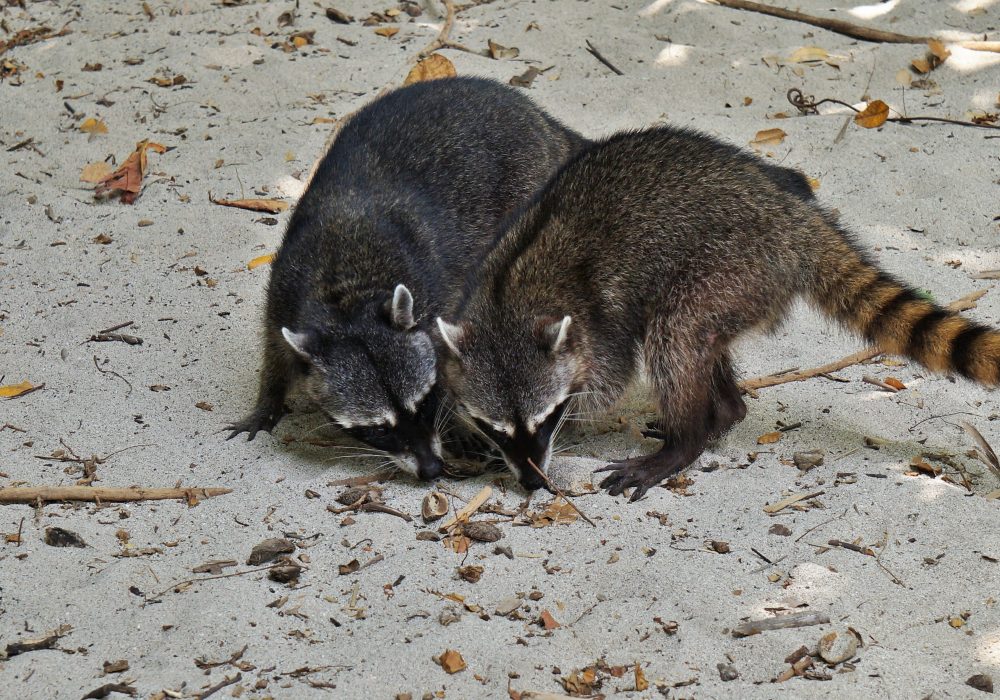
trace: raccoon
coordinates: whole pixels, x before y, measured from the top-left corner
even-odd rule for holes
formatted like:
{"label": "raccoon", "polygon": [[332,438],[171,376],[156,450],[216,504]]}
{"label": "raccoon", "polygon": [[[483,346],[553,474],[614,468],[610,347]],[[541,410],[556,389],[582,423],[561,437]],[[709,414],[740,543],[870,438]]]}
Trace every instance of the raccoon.
{"label": "raccoon", "polygon": [[557,121],[515,89],[483,78],[453,78],[415,84],[393,91],[367,105],[348,120],[326,154],[292,216],[271,269],[264,323],[264,351],[256,409],[232,426],[228,440],[245,431],[251,441],[259,431],[271,431],[285,413],[285,398],[295,380],[302,379],[306,392],[335,424],[357,439],[387,454],[401,467],[424,479],[435,478],[442,470],[441,445],[435,422],[438,411],[436,352],[428,331],[434,315],[448,312],[459,298],[464,274],[494,240],[501,220],[524,202],[587,140]]}
{"label": "raccoon", "polygon": [[948,312],[882,269],[829,212],[748,153],[692,130],[665,127],[618,134],[596,143],[566,165],[499,238],[468,286],[453,323],[438,317],[437,328],[449,356],[441,362],[442,379],[468,417],[501,450],[507,464],[528,489],[543,485],[532,465],[544,470],[550,458],[552,437],[573,396],[606,408],[623,393],[641,366],[645,368],[661,412],[662,448],[653,454],[616,462],[598,471],[610,471],[600,485],[615,496],[632,487],[632,500],[696,460],[708,442],[744,418],[747,409],[734,375],[730,344],[749,330],[772,330],[785,318],[793,301],[801,295],[823,313],[888,353],[909,356],[934,372],[955,372],[984,386],[1000,383],[1000,332]]}

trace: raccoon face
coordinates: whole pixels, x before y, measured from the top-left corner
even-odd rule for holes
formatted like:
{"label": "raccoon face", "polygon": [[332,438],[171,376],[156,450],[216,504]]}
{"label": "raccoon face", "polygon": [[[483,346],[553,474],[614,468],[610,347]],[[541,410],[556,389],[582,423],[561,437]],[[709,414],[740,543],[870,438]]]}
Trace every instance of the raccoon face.
{"label": "raccoon face", "polygon": [[356,439],[387,453],[400,467],[423,479],[436,478],[442,472],[441,443],[435,425],[439,398],[434,390],[437,376],[435,351],[430,335],[416,326],[413,315],[413,298],[405,286],[398,284],[391,300],[383,306],[366,309],[359,317],[332,328],[307,328],[298,332],[283,328],[282,333],[286,342],[310,366],[304,382],[306,391],[332,420]]}
{"label": "raccoon face", "polygon": [[445,383],[455,396],[460,409],[477,428],[500,449],[508,467],[529,491],[544,486],[546,482],[533,466],[545,473],[550,462],[552,441],[572,395],[579,375],[579,363],[573,348],[570,316],[561,317],[546,316],[519,323],[503,324],[504,330],[473,326],[468,322],[454,325],[437,318],[437,328],[446,351],[446,358],[442,365],[442,375]]}

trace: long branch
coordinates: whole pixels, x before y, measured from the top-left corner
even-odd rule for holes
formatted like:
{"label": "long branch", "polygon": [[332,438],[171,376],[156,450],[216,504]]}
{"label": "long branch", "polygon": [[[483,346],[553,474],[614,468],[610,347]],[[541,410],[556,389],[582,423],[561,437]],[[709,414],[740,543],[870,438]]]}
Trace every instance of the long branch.
{"label": "long branch", "polygon": [[837,19],[815,16],[795,11],[746,0],[710,0],[715,4],[735,9],[746,10],[790,20],[802,22],[857,39],[874,42],[887,43],[923,44],[933,37],[906,35],[872,28]]}
{"label": "long branch", "polygon": [[67,487],[22,487],[0,488],[0,504],[33,504],[39,502],[79,501],[94,502],[129,502],[151,500],[169,500],[173,499],[188,500],[194,498],[203,499],[230,493],[232,489],[222,488],[200,488],[196,487],[180,488],[121,488],[74,486]]}

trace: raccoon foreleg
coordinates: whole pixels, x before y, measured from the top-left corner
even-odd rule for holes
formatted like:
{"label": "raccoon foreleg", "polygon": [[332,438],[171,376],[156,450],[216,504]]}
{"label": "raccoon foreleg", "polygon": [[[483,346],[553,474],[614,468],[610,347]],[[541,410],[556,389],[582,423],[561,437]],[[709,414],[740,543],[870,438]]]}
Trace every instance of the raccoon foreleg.
{"label": "raccoon foreleg", "polygon": [[254,411],[242,419],[226,427],[233,432],[225,439],[229,440],[244,432],[248,433],[248,441],[253,440],[259,431],[271,432],[286,412],[284,401],[295,375],[295,359],[281,340],[268,337],[264,349],[264,360],[261,372],[257,403]]}
{"label": "raccoon foreleg", "polygon": [[[714,335],[694,327],[680,327],[681,314],[664,314],[652,323],[645,342],[646,365],[662,412],[661,435],[665,441],[660,450],[652,454],[615,462],[599,470],[612,472],[599,484],[613,495],[619,495],[627,488],[634,488],[630,501],[641,499],[647,490],[692,464],[702,452],[713,433],[730,427],[739,417],[738,405],[742,405],[725,350]],[[731,401],[734,391],[738,404]]]}

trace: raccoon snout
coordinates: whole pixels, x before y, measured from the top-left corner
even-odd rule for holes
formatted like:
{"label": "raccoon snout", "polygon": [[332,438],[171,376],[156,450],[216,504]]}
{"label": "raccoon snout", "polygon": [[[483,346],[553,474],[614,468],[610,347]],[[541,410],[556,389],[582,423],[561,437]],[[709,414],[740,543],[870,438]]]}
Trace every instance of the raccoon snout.
{"label": "raccoon snout", "polygon": [[519,481],[526,490],[532,491],[547,487],[546,481],[528,465],[525,465],[520,474]]}
{"label": "raccoon snout", "polygon": [[440,477],[444,469],[444,463],[441,458],[432,454],[425,458],[418,458],[417,463],[417,475],[422,480],[428,481]]}

